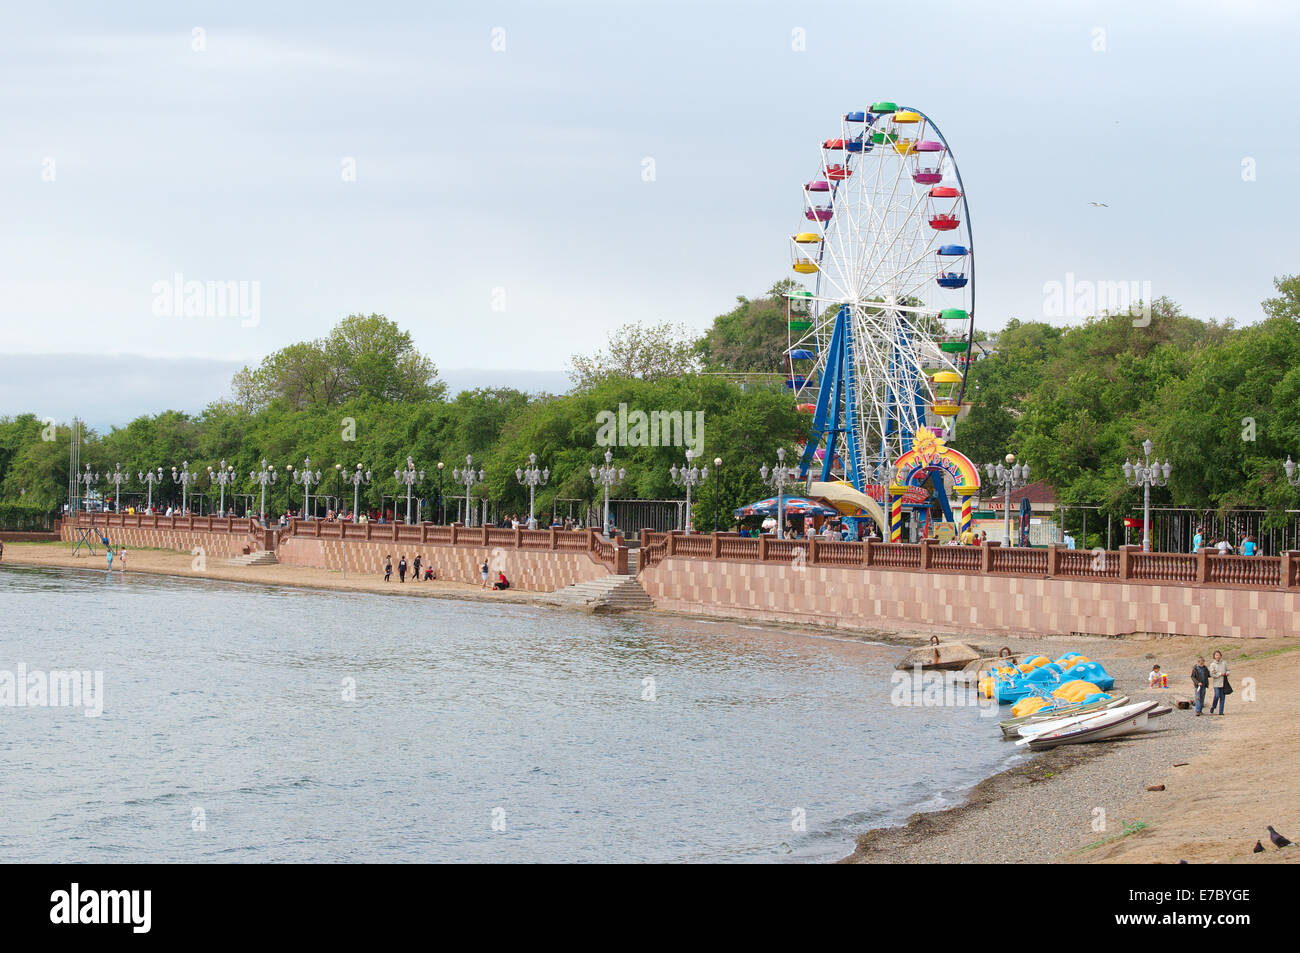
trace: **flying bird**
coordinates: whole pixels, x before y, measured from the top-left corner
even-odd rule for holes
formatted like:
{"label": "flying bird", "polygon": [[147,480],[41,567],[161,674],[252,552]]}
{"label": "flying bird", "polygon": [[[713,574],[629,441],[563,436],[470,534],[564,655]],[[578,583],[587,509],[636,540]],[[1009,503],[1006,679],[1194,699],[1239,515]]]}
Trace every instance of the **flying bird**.
{"label": "flying bird", "polygon": [[1292,841],[1275,830],[1271,824],[1267,828],[1270,834],[1271,842],[1279,849],[1292,845]]}
{"label": "flying bird", "polygon": [[1257,840],[1256,844],[1251,852],[1256,853],[1264,852],[1261,841]]}
{"label": "flying bird", "polygon": [[1094,201],[1090,202],[1090,206],[1099,207],[1110,207],[1106,203],[1102,203]]}

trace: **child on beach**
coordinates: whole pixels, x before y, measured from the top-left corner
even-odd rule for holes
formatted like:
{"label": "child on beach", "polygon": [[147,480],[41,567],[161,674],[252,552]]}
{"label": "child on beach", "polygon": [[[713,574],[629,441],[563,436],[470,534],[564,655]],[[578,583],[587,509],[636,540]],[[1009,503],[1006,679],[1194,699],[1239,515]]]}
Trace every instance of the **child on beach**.
{"label": "child on beach", "polygon": [[385,555],[384,577],[384,581],[387,582],[391,581],[392,567],[391,555]]}
{"label": "child on beach", "polygon": [[119,552],[120,571],[124,573],[126,568],[127,551],[125,547]]}
{"label": "child on beach", "polygon": [[1161,673],[1160,665],[1156,664],[1153,668],[1149,675],[1148,683],[1150,688],[1159,688],[1167,686],[1167,677]]}
{"label": "child on beach", "polygon": [[489,573],[489,567],[488,560],[485,558],[480,568],[482,582],[481,584],[481,588],[487,588]]}

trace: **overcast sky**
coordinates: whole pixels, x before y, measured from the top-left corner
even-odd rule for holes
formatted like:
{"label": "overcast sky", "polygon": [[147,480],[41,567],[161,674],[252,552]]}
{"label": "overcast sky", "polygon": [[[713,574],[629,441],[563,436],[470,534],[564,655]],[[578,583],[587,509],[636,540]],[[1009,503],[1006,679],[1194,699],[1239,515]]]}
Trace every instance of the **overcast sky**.
{"label": "overcast sky", "polygon": [[[442,368],[472,369],[461,381],[510,384],[520,368],[556,384],[571,352],[594,350],[619,323],[671,319],[702,329],[741,294],[756,295],[790,272],[787,237],[800,223],[801,186],[844,112],[890,98],[932,115],[952,146],[968,193],[980,275],[977,323],[993,331],[1009,318],[1044,319],[1045,281],[1147,281],[1196,316],[1256,320],[1274,276],[1300,270],[1292,216],[1300,205],[1300,137],[1294,115],[1296,6],[1279,2],[899,4],[851,2],[260,3],[223,2],[11,5],[0,40],[4,133],[0,140],[0,325],[4,338],[0,415],[29,410],[109,422],[225,396],[230,369],[292,342],[321,335],[348,312],[382,312],[398,322]],[[244,283],[247,308],[228,317],[159,313],[158,287],[181,280]],[[115,354],[166,361],[20,360],[32,354]]]}

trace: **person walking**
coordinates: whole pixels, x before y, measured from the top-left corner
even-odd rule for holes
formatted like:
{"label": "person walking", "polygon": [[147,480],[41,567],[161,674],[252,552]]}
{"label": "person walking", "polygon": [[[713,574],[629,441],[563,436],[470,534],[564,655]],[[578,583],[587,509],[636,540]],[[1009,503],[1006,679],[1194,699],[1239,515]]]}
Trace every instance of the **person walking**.
{"label": "person walking", "polygon": [[1212,715],[1217,705],[1221,717],[1224,713],[1226,695],[1231,689],[1228,681],[1229,667],[1223,659],[1221,651],[1215,651],[1209,669],[1210,683],[1214,689],[1210,710]]}
{"label": "person walking", "polygon": [[126,569],[126,565],[127,551],[125,547],[120,550],[119,555],[120,571],[124,573]]}
{"label": "person walking", "polygon": [[384,581],[387,582],[391,581],[392,567],[391,555],[385,555],[384,577]]}
{"label": "person walking", "polygon": [[398,566],[399,582],[404,583],[408,567],[405,555],[404,554],[400,556]]}
{"label": "person walking", "polygon": [[420,574],[422,559],[421,554],[417,554],[413,562],[413,568],[414,572],[413,579],[415,581],[420,581]]}
{"label": "person walking", "polygon": [[489,570],[488,560],[485,558],[480,568],[481,578],[481,588],[487,588],[488,584]]}
{"label": "person walking", "polygon": [[1210,670],[1205,664],[1204,657],[1198,657],[1191,674],[1191,678],[1193,682],[1195,702],[1194,706],[1196,716],[1202,715],[1206,690],[1210,679]]}

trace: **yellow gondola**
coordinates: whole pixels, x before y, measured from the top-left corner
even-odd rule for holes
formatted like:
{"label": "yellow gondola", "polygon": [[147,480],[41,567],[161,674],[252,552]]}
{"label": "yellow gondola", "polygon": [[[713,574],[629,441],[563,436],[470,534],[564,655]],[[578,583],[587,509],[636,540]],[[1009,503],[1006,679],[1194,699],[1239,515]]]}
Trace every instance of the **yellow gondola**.
{"label": "yellow gondola", "polygon": [[893,122],[897,124],[914,124],[921,121],[922,117],[918,112],[907,110],[896,112],[893,116]]}
{"label": "yellow gondola", "polygon": [[816,233],[809,233],[808,232],[795,234],[792,239],[795,243],[802,244],[814,244],[819,243],[823,240],[820,235]]}
{"label": "yellow gondola", "polygon": [[819,269],[818,265],[814,262],[805,258],[798,258],[794,263],[793,268],[795,272],[802,274],[809,274],[816,273]]}
{"label": "yellow gondola", "polygon": [[896,152],[901,155],[910,155],[914,153],[916,140],[904,139],[893,142],[893,146]]}

